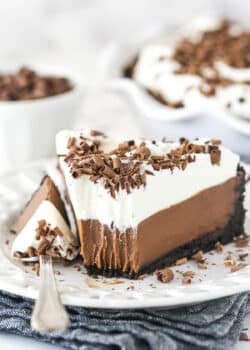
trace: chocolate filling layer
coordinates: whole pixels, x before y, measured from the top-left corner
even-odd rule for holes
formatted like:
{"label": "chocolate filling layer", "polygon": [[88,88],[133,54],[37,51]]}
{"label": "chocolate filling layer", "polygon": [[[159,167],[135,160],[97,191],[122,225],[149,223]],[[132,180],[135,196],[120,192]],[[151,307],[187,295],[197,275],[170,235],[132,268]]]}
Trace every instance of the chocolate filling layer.
{"label": "chocolate filling layer", "polygon": [[244,181],[244,170],[239,170],[237,176],[232,178],[220,185],[207,189],[184,201],[151,216],[139,224],[137,229],[130,228],[121,233],[117,228],[112,229],[106,225],[102,225],[98,220],[79,220],[78,225],[82,248],[81,252],[85,265],[90,273],[102,273],[110,275],[123,275],[134,277],[146,271],[150,271],[163,265],[170,264],[175,260],[183,256],[189,256],[199,249],[207,250],[212,248],[214,243],[219,239],[224,243],[231,241],[233,237],[243,232],[244,214],[243,203]]}
{"label": "chocolate filling layer", "polygon": [[42,181],[40,186],[37,191],[33,194],[32,198],[26,206],[18,221],[16,230],[18,234],[24,227],[29,220],[34,214],[38,208],[42,201],[46,200],[50,201],[54,205],[64,218],[68,222],[67,216],[64,205],[59,192],[56,186],[52,180],[49,176],[45,176]]}

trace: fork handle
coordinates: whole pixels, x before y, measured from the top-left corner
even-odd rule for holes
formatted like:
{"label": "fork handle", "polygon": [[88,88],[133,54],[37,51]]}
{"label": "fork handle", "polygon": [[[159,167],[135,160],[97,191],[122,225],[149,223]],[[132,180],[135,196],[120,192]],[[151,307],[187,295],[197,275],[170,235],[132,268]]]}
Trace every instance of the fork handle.
{"label": "fork handle", "polygon": [[69,316],[66,310],[61,301],[57,288],[56,281],[54,275],[52,264],[52,258],[47,256],[41,255],[39,259],[40,263],[40,287],[39,294],[34,307],[31,319],[31,327],[36,330],[42,332],[64,331],[70,324]]}

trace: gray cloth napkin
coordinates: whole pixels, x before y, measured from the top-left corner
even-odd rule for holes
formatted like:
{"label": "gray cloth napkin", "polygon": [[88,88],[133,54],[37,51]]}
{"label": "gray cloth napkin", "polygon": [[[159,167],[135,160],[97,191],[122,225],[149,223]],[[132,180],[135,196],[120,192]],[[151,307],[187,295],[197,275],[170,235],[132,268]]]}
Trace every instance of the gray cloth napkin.
{"label": "gray cloth napkin", "polygon": [[70,349],[93,350],[121,349],[126,350],[144,349],[157,350],[209,349],[213,350],[230,349],[238,339],[244,317],[250,310],[250,293],[245,293],[197,305],[169,310],[129,310],[109,311],[69,306],[68,310],[70,314],[71,326],[68,330],[62,333],[44,334],[31,330],[29,323],[33,302],[27,299],[1,292],[0,297],[0,330],[30,337],[46,342]]}

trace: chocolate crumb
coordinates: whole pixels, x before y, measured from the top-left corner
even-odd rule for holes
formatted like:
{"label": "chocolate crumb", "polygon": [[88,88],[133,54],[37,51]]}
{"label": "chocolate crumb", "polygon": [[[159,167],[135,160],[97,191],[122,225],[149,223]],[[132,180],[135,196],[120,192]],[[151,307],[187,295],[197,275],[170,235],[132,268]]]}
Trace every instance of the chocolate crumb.
{"label": "chocolate crumb", "polygon": [[202,262],[197,262],[197,267],[200,269],[207,269],[207,266]]}
{"label": "chocolate crumb", "polygon": [[233,256],[231,252],[229,252],[224,260],[233,260]]}
{"label": "chocolate crumb", "polygon": [[241,260],[245,260],[245,259],[248,255],[248,253],[241,253],[243,254],[239,254],[239,259]]}
{"label": "chocolate crumb", "polygon": [[232,267],[236,265],[236,264],[235,260],[226,260],[224,263],[225,266],[228,267],[232,268]]}
{"label": "chocolate crumb", "polygon": [[175,265],[179,266],[180,265],[186,264],[188,260],[186,257],[182,257],[184,258],[181,258],[175,261]]}
{"label": "chocolate crumb", "polygon": [[95,130],[91,130],[90,133],[90,135],[95,137],[96,136],[105,136],[105,134],[103,132]]}
{"label": "chocolate crumb", "polygon": [[212,149],[210,152],[211,163],[214,165],[219,165],[220,163],[221,156],[221,152],[219,148],[214,148],[216,149]]}
{"label": "chocolate crumb", "polygon": [[42,238],[42,239],[39,244],[37,248],[38,254],[40,255],[44,255],[50,243],[49,242],[46,238]]}
{"label": "chocolate crumb", "polygon": [[250,339],[247,333],[242,331],[240,333],[239,340],[242,341],[250,341]]}
{"label": "chocolate crumb", "polygon": [[36,264],[33,264],[32,270],[35,271],[37,276],[41,275],[40,274],[40,264],[38,263],[34,263]]}
{"label": "chocolate crumb", "polygon": [[187,284],[191,284],[192,282],[191,278],[189,277],[185,277],[185,275],[182,279],[182,284],[187,285]]}
{"label": "chocolate crumb", "polygon": [[58,236],[63,237],[63,233],[61,231],[58,227],[55,227],[53,231],[54,231],[55,235]]}
{"label": "chocolate crumb", "polygon": [[244,238],[239,238],[235,241],[236,247],[247,247],[249,243],[249,237],[242,237]]}
{"label": "chocolate crumb", "polygon": [[231,268],[231,272],[236,272],[246,267],[248,265],[245,263],[240,263],[236,265]]}
{"label": "chocolate crumb", "polygon": [[223,244],[222,246],[221,241],[220,243],[219,241],[215,243],[215,248],[218,253],[221,253],[223,250]]}
{"label": "chocolate crumb", "polygon": [[143,274],[139,276],[138,279],[140,280],[144,280],[147,276],[147,274]]}
{"label": "chocolate crumb", "polygon": [[28,256],[28,254],[23,252],[17,251],[14,252],[14,257],[21,259],[23,258],[27,258]]}
{"label": "chocolate crumb", "polygon": [[63,261],[63,266],[66,267],[72,266],[74,263],[74,261],[66,260]]}
{"label": "chocolate crumb", "polygon": [[156,273],[157,278],[160,282],[164,283],[168,283],[174,279],[174,274],[172,270],[168,268],[164,268],[166,269],[158,270]]}
{"label": "chocolate crumb", "polygon": [[197,274],[193,271],[187,271],[183,273],[184,278],[185,277],[191,277],[192,278]]}
{"label": "chocolate crumb", "polygon": [[218,145],[216,146],[221,145],[221,140],[217,139],[211,139],[211,141],[210,141],[212,145]]}
{"label": "chocolate crumb", "polygon": [[204,256],[202,251],[201,250],[197,252],[192,256],[192,260],[193,258],[194,260],[199,262],[204,260]]}
{"label": "chocolate crumb", "polygon": [[76,138],[74,137],[69,137],[67,145],[68,150],[69,149],[74,146],[75,146]]}
{"label": "chocolate crumb", "polygon": [[127,290],[132,291],[136,288],[132,285],[131,285],[127,287]]}

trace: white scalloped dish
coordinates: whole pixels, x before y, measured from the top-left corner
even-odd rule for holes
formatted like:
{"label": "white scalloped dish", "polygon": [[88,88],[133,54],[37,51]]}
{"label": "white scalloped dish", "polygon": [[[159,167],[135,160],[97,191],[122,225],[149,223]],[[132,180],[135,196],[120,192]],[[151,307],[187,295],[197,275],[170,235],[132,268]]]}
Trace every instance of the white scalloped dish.
{"label": "white scalloped dish", "polygon": [[[88,277],[80,261],[75,262],[71,267],[60,264],[55,265],[57,283],[64,303],[67,304],[88,307],[122,309],[120,308],[175,307],[218,298],[250,290],[250,265],[232,274],[229,268],[224,266],[224,260],[230,250],[236,256],[242,253],[250,253],[250,247],[237,248],[234,243],[225,246],[221,254],[214,252],[206,254],[208,269],[199,269],[193,261],[189,261],[185,265],[173,267],[175,277],[172,282],[165,284],[158,281],[155,276],[149,276],[141,280],[130,280],[119,278],[109,278],[101,277],[97,279]],[[13,227],[17,217],[44,174],[48,172],[57,184],[59,179],[55,159],[33,163],[21,170],[0,177],[0,232],[1,236],[0,249],[0,289],[26,297],[36,298],[39,287],[39,279],[32,270],[30,266],[25,266],[10,257],[11,243],[15,237],[10,231]],[[193,271],[197,274],[192,279],[192,284],[182,285],[182,274],[178,272]],[[245,205],[246,209],[250,210],[250,183],[247,187]],[[250,232],[250,214],[247,212],[246,227],[246,232]],[[243,263],[250,263],[249,255]]]}

